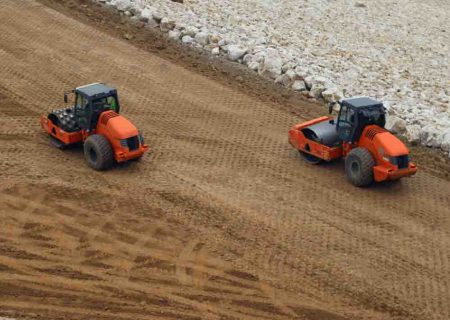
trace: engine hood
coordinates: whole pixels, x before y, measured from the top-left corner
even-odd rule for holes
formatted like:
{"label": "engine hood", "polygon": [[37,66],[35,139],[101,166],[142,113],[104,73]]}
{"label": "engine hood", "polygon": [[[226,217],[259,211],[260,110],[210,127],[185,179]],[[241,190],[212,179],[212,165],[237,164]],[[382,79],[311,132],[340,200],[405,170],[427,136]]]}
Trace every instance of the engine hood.
{"label": "engine hood", "polygon": [[126,139],[138,135],[138,131],[136,127],[127,119],[124,117],[120,115],[114,117],[109,119],[106,124],[107,129],[115,139]]}
{"label": "engine hood", "polygon": [[409,154],[409,150],[408,149],[402,141],[389,132],[385,132],[379,133],[375,136],[374,140],[376,140],[378,145],[382,147],[383,147],[384,150],[386,155],[394,157]]}

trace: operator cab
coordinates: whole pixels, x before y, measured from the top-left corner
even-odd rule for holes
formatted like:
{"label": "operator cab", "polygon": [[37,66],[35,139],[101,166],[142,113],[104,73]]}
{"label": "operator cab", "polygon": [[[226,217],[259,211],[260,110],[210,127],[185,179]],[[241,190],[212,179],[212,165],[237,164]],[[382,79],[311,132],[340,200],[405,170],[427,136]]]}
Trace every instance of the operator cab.
{"label": "operator cab", "polygon": [[339,101],[341,107],[339,113],[337,120],[336,129],[340,140],[345,142],[354,143],[358,141],[365,127],[369,125],[376,125],[382,128],[384,128],[386,122],[385,109],[382,103],[373,99],[366,97],[360,97],[356,98],[352,98]]}
{"label": "operator cab", "polygon": [[[72,91],[75,95],[75,103],[74,110],[75,120],[81,129],[90,130],[95,129],[100,115],[103,111],[111,110],[117,113],[120,113],[120,106],[116,89],[101,83],[95,83],[80,87],[79,87]],[[67,93],[65,93],[64,99],[67,103]]]}

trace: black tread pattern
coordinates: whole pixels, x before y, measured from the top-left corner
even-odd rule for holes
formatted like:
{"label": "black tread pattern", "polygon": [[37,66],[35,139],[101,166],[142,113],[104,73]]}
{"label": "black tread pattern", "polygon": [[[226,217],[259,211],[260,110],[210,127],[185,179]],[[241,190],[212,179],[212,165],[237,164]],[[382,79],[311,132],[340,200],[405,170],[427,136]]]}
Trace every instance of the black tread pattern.
{"label": "black tread pattern", "polygon": [[[113,150],[108,140],[103,136],[98,134],[94,134],[87,138],[84,144],[84,152],[86,161],[90,167],[98,171],[105,170],[111,167],[114,161],[114,155]],[[96,159],[92,159],[90,153],[90,149],[94,149],[96,154]]]}
{"label": "black tread pattern", "polygon": [[52,114],[53,115],[57,118],[59,122],[57,125],[63,130],[67,132],[75,132],[81,130],[76,121],[74,111],[74,106],[66,108],[58,109],[53,110],[50,114],[49,117],[50,119]]}
{"label": "black tread pattern", "polygon": [[[345,169],[348,180],[354,185],[360,187],[369,185],[374,182],[373,169],[375,165],[375,161],[372,155],[367,149],[363,148],[355,148],[348,154],[345,160]],[[358,162],[359,168],[360,169],[358,173],[353,172],[351,169],[352,165],[355,161]]]}

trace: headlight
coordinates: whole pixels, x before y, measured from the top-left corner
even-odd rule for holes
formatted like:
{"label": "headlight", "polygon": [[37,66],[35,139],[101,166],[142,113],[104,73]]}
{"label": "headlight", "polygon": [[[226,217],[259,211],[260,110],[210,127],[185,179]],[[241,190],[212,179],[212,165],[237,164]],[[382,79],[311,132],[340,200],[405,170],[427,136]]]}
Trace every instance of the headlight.
{"label": "headlight", "polygon": [[120,141],[120,145],[125,148],[129,147],[128,146],[127,141],[127,139],[121,139]]}

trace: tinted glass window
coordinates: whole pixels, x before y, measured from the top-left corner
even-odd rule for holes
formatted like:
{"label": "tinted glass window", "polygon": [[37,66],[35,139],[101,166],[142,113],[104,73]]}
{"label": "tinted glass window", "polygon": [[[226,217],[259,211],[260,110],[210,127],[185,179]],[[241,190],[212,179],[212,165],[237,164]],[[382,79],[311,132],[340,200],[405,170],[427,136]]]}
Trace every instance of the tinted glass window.
{"label": "tinted glass window", "polygon": [[107,110],[112,110],[116,112],[117,112],[117,101],[115,97],[113,96],[109,96],[111,97],[106,97],[98,99],[93,100],[93,106],[94,112],[101,112]]}
{"label": "tinted glass window", "polygon": [[87,129],[88,127],[89,121],[88,116],[89,118],[89,111],[87,107],[87,100],[82,96],[78,94],[77,94],[75,110],[75,115],[76,121],[81,128],[83,129]]}
{"label": "tinted glass window", "polygon": [[354,120],[355,116],[355,111],[352,109],[348,109],[347,116],[347,121],[351,123],[353,123],[355,119]]}
{"label": "tinted glass window", "polygon": [[346,106],[342,106],[341,109],[339,117],[339,121],[346,121],[347,115],[347,108]]}
{"label": "tinted glass window", "polygon": [[77,107],[83,107],[83,109],[86,105],[86,100],[83,96],[79,95],[77,95],[76,104]]}
{"label": "tinted glass window", "polygon": [[382,127],[384,127],[385,121],[385,115],[383,109],[379,108],[371,108],[369,109],[365,109],[363,112],[363,116],[365,120],[365,124],[367,125],[372,124],[378,125]]}

